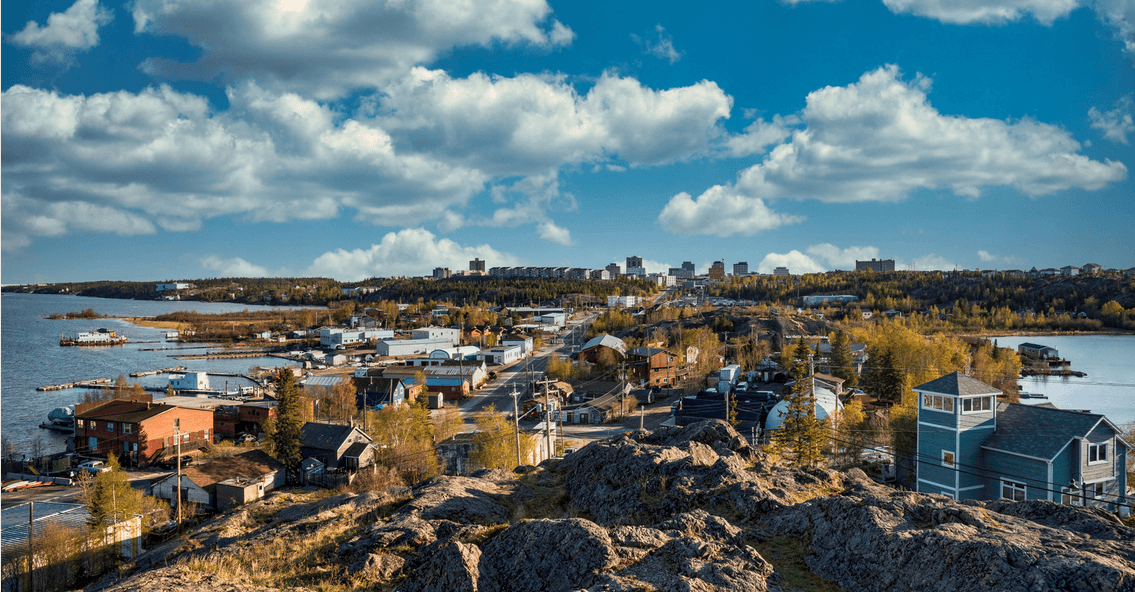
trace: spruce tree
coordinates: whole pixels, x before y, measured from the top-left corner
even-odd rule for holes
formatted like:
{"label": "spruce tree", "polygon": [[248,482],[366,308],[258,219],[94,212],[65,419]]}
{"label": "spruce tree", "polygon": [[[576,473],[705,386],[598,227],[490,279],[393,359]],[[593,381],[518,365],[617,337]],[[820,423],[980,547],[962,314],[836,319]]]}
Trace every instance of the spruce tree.
{"label": "spruce tree", "polygon": [[849,389],[858,386],[858,375],[855,370],[850,348],[850,339],[846,332],[839,330],[831,340],[832,351],[830,360],[831,374],[844,380],[844,386]]}
{"label": "spruce tree", "polygon": [[88,500],[88,508],[90,515],[88,523],[93,533],[101,540],[105,540],[108,528],[119,521],[129,519],[140,513],[142,506],[142,493],[131,487],[127,476],[121,467],[115,454],[109,454],[105,466],[110,470],[97,473]]}
{"label": "spruce tree", "polygon": [[807,374],[807,363],[798,360],[792,369],[792,373],[799,378],[785,400],[789,403],[784,413],[782,425],[773,435],[773,442],[782,452],[789,453],[791,466],[814,466],[823,460],[824,446],[827,440],[823,423],[815,416],[815,398],[812,391],[812,383]]}
{"label": "spruce tree", "polygon": [[301,448],[301,434],[304,422],[300,395],[291,369],[285,368],[280,371],[276,387],[276,392],[278,404],[274,430],[271,436],[272,449],[276,457],[285,467],[291,480],[297,477],[302,459]]}

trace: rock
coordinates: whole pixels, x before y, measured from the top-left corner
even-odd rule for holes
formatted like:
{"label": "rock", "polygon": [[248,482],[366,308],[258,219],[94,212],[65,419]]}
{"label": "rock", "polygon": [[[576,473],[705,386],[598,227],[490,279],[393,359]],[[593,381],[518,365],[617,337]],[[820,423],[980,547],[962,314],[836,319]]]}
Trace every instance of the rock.
{"label": "rock", "polygon": [[414,499],[400,508],[396,514],[414,513],[426,520],[450,520],[461,523],[490,525],[506,522],[511,512],[497,500],[505,495],[495,482],[474,478],[451,476],[439,476],[425,482],[415,488]]}
{"label": "rock", "polygon": [[479,591],[484,592],[507,592],[515,590],[539,590],[551,592],[568,592],[589,586],[594,582],[597,574],[615,566],[619,558],[605,529],[587,520],[574,518],[561,520],[534,520],[521,522],[510,527],[488,542],[481,557]]}
{"label": "rock", "polygon": [[353,574],[363,572],[380,580],[388,580],[399,572],[405,563],[405,559],[397,555],[385,554],[376,554],[372,553],[367,555],[360,560],[351,565],[348,569],[348,573]]}
{"label": "rock", "polygon": [[419,556],[425,560],[408,572],[410,577],[395,589],[404,592],[476,592],[480,589],[478,583],[480,576],[478,565],[482,555],[481,550],[475,545],[453,541],[433,544],[423,549]]}

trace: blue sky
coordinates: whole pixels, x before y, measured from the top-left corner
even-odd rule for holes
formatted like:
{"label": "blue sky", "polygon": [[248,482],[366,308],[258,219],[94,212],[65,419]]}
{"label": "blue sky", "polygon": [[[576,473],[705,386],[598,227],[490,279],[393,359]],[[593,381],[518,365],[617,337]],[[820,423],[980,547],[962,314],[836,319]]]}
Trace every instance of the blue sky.
{"label": "blue sky", "polygon": [[797,273],[853,268],[855,258],[894,258],[903,269],[1004,269],[1094,264],[1123,268],[1135,266],[1135,123],[1135,0],[869,0],[719,3],[711,11],[685,2],[548,2],[537,0],[318,3],[301,0],[136,0],[3,3],[2,282],[7,283],[317,274],[351,282],[368,276],[425,275],[438,265],[463,270],[474,256],[496,265],[560,265],[597,268],[638,254],[654,272],[692,260],[701,271],[717,258],[765,272],[784,264]]}

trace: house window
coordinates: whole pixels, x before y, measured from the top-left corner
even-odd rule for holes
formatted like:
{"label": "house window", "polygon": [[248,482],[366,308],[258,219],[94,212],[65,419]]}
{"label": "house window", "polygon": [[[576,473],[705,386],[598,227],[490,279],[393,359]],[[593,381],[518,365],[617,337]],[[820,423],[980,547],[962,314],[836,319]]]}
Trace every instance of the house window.
{"label": "house window", "polygon": [[1083,505],[1083,501],[1081,493],[1079,489],[1067,488],[1062,488],[1061,499],[1061,505],[1081,506]]}
{"label": "house window", "polygon": [[89,426],[92,431],[97,429],[97,421],[93,420],[90,421],[90,426]]}
{"label": "house window", "polygon": [[954,452],[950,451],[942,451],[942,466],[947,467],[953,468],[955,465],[955,456]]}
{"label": "house window", "polygon": [[962,399],[961,404],[962,412],[966,413],[988,411],[991,409],[992,402],[992,397],[979,397],[975,398]]}
{"label": "house window", "polygon": [[1006,480],[1002,480],[1001,483],[1002,488],[1001,497],[1015,501],[1024,501],[1026,498],[1026,485],[1022,483]]}
{"label": "house window", "polygon": [[1103,463],[1107,461],[1107,452],[1108,446],[1106,442],[1101,444],[1089,444],[1088,449],[1088,464],[1094,464]]}
{"label": "house window", "polygon": [[1093,499],[1104,499],[1104,483],[1102,482],[1087,484],[1086,488],[1087,490],[1087,496]]}
{"label": "house window", "polygon": [[86,420],[81,419],[77,419],[76,422],[77,427],[82,428],[84,427],[84,421]]}
{"label": "house window", "polygon": [[122,425],[122,433],[127,434],[132,434],[133,432],[133,428],[132,424],[129,424],[125,423],[123,424]]}
{"label": "house window", "polygon": [[115,430],[115,423],[113,422],[107,422],[106,427],[106,431],[113,433]]}
{"label": "house window", "polygon": [[936,395],[924,395],[923,408],[947,412],[948,413],[953,413],[953,397],[948,397]]}

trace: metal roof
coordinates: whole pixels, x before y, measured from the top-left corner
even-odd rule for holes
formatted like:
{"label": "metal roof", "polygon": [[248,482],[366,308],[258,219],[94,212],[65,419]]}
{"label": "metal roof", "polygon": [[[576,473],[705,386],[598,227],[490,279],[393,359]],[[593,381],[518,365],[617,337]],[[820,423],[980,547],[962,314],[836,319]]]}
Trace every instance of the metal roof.
{"label": "metal roof", "polygon": [[[40,536],[49,525],[58,525],[70,528],[85,530],[90,515],[85,505],[53,502],[35,502],[33,509],[33,520],[36,536]],[[28,504],[25,503],[3,509],[1,518],[2,526],[0,533],[0,551],[4,555],[10,557],[26,549],[29,529],[28,514]]]}
{"label": "metal roof", "polygon": [[625,344],[622,340],[607,334],[591,338],[581,349],[581,351],[600,346],[604,346],[615,350],[622,354],[626,354],[626,348]]}
{"label": "metal roof", "polygon": [[[352,426],[309,422],[303,426],[301,433],[301,445],[308,448],[328,450],[335,450],[357,429]],[[371,440],[370,436],[366,436],[367,440]]]}
{"label": "metal roof", "polygon": [[997,406],[996,431],[982,443],[982,448],[1008,452],[1049,460],[1055,458],[1071,439],[1085,436],[1105,419],[1103,415],[1024,404],[1001,402]]}

